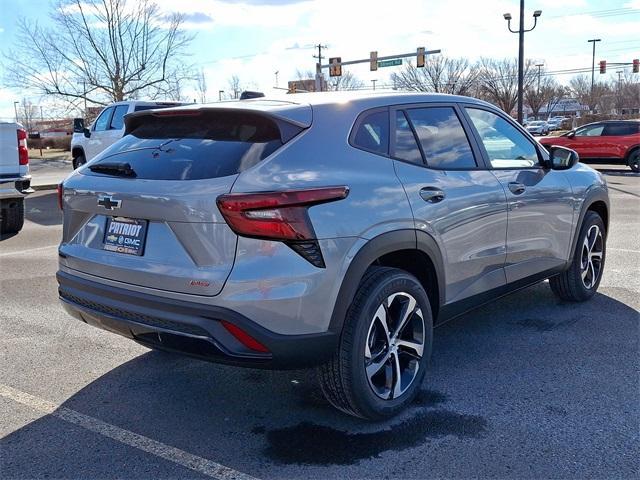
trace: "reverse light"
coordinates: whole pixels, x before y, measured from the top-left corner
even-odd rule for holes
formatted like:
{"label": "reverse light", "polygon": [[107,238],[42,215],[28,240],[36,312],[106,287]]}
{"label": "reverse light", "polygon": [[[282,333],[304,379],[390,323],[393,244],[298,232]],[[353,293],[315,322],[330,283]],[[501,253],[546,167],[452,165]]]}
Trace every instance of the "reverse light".
{"label": "reverse light", "polygon": [[345,186],[244,194],[228,194],[219,196],[217,200],[218,207],[231,229],[238,235],[255,238],[282,241],[313,264],[321,268],[325,266],[315,233],[308,214],[308,208],[315,205],[344,199],[349,195],[349,189]]}
{"label": "reverse light", "polygon": [[29,165],[29,159],[27,145],[27,134],[26,130],[18,128],[17,131],[18,153],[19,159],[19,165]]}

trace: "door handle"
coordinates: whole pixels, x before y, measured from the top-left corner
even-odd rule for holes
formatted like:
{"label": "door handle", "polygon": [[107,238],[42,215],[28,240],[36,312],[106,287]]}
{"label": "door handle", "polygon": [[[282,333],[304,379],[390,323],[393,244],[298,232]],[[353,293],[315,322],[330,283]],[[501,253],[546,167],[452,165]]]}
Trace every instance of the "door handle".
{"label": "door handle", "polygon": [[508,185],[509,190],[513,193],[517,195],[524,193],[526,189],[525,185],[521,183],[517,182],[510,182]]}
{"label": "door handle", "polygon": [[425,187],[420,190],[419,194],[424,201],[432,203],[437,203],[441,201],[445,198],[445,192],[435,187]]}

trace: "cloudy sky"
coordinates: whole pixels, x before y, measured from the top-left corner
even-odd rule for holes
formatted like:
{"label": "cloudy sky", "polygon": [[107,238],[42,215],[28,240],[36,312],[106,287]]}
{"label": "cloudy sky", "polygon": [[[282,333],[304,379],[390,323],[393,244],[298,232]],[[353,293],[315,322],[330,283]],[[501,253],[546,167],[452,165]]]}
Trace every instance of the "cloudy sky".
{"label": "cloudy sky", "polygon": [[[313,70],[315,61],[313,45],[319,43],[329,46],[322,54],[350,59],[366,58],[371,50],[377,50],[380,56],[413,51],[419,46],[440,50],[447,56],[477,59],[482,56],[503,58],[517,56],[517,35],[508,32],[503,13],[509,12],[517,19],[519,4],[518,0],[397,0],[393,1],[329,0],[314,1],[308,0],[156,0],[164,12],[183,12],[187,20],[186,27],[196,35],[188,62],[200,66],[205,72],[210,100],[217,100],[218,90],[229,90],[228,79],[236,73],[246,86],[275,94],[276,70],[280,87],[295,76],[296,70]],[[628,62],[640,56],[640,0],[526,0],[526,26],[533,24],[532,13],[538,9],[543,11],[537,29],[525,35],[525,55],[552,71],[591,67],[591,45],[586,42],[591,38],[602,38],[596,50],[596,60],[605,59],[609,62]],[[5,51],[15,41],[17,18],[22,17],[47,25],[52,2],[48,0],[0,0],[3,10],[12,14],[0,16],[0,50]],[[40,98],[32,93],[0,88],[0,120],[13,118],[13,101],[26,97],[38,104]],[[392,67],[369,73],[367,65],[350,68],[352,72],[368,84],[376,78],[378,87],[386,82]],[[558,75],[557,80],[567,83],[570,75]],[[184,93],[192,96],[192,87],[187,86]]]}

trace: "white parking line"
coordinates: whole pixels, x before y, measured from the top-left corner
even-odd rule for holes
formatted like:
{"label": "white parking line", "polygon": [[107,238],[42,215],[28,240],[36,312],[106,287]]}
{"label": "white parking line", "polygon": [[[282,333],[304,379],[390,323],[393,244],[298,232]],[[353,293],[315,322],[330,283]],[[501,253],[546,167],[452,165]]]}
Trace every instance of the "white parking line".
{"label": "white parking line", "polygon": [[219,480],[256,480],[255,478],[220,464],[167,445],[152,439],[121,428],[95,418],[26,393],[5,385],[0,384],[0,396],[4,397],[31,408],[58,418],[109,438],[185,467],[194,471]]}
{"label": "white parking line", "polygon": [[629,253],[640,253],[640,250],[627,249],[617,248],[612,248],[610,247],[606,249],[609,251],[613,251]]}
{"label": "white parking line", "polygon": [[30,249],[14,251],[10,252],[0,253],[0,257],[7,256],[16,255],[20,255],[46,249],[56,248],[60,245],[56,244],[55,245],[51,245],[47,246],[34,248]]}

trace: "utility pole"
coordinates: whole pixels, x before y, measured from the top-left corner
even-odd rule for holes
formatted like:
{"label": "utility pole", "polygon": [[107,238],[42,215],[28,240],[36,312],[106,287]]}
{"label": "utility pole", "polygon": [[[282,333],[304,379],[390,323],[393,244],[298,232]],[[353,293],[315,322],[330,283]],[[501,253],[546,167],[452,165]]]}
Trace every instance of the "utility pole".
{"label": "utility pole", "polygon": [[592,57],[592,67],[591,88],[591,95],[593,95],[594,82],[595,64],[595,50],[596,42],[600,42],[602,40],[600,39],[591,39],[587,42],[593,44]]}
{"label": "utility pole", "polygon": [[519,30],[512,30],[510,24],[512,17],[510,13],[506,13],[503,15],[504,19],[508,21],[508,28],[511,33],[518,33],[519,35],[518,77],[517,118],[518,122],[522,125],[523,117],[523,93],[524,71],[524,33],[532,31],[537,26],[537,19],[541,16],[542,12],[540,9],[533,12],[534,24],[530,29],[524,29],[524,0],[520,0],[519,25]]}
{"label": "utility pole", "polygon": [[321,69],[322,61],[323,57],[322,52],[323,49],[327,49],[329,47],[326,45],[318,44],[314,46],[318,48],[318,56],[312,56],[318,60],[316,64],[316,79],[315,77],[316,85],[316,91],[322,91],[322,73]]}
{"label": "utility pole", "polygon": [[375,92],[376,88],[376,85],[377,79],[372,79],[371,81],[373,85],[373,89]]}
{"label": "utility pole", "polygon": [[541,70],[541,68],[545,65],[543,64],[538,64],[534,65],[538,68],[537,89],[537,93],[539,94],[540,88]]}
{"label": "utility pole", "polygon": [[14,105],[15,119],[16,123],[18,123],[18,118],[17,105],[21,102],[17,101],[13,101]]}

